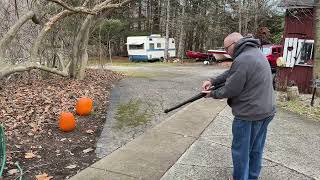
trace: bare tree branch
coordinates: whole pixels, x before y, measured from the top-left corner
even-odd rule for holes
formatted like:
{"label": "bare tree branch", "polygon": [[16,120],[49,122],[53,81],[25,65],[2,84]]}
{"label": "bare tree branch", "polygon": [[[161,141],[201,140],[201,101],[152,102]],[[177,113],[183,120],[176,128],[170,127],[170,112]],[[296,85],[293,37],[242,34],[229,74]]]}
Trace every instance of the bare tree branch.
{"label": "bare tree branch", "polygon": [[[64,2],[60,0],[47,0],[47,1],[56,3],[57,4],[58,4],[68,10],[71,11],[78,13],[84,13],[94,15],[97,13],[85,7],[72,7],[67,4]],[[85,3],[86,5],[86,2]]]}
{"label": "bare tree branch", "polygon": [[19,19],[19,15],[18,10],[17,0],[14,0],[15,6],[15,12],[18,19]]}
{"label": "bare tree branch", "polygon": [[55,74],[67,77],[70,74],[66,71],[59,71],[58,69],[52,68],[51,68],[37,64],[33,63],[31,64],[23,65],[7,66],[0,70],[0,79],[1,79],[9,75],[14,73],[28,71],[34,69],[38,69]]}
{"label": "bare tree branch", "polygon": [[4,36],[0,41],[0,59],[4,57],[4,54],[6,49],[10,43],[21,27],[24,24],[29,20],[35,15],[33,11],[30,11],[27,13],[18,20],[10,29]]}
{"label": "bare tree branch", "polygon": [[34,43],[31,50],[31,61],[36,62],[38,61],[38,53],[40,45],[42,40],[45,36],[48,31],[52,29],[53,25],[60,20],[66,17],[76,13],[77,12],[66,10],[63,11],[50,18],[49,20],[44,26],[37,37],[37,38]]}

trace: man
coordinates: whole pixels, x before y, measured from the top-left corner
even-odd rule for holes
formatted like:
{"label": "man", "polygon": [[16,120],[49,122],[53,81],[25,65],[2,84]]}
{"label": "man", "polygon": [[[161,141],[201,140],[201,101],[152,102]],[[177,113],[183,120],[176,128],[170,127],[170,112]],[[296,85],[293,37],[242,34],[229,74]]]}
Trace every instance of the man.
{"label": "man", "polygon": [[[204,82],[202,86],[203,92],[212,97],[217,99],[228,98],[228,105],[232,108],[232,112],[234,116],[232,127],[233,140],[231,149],[234,169],[233,176],[229,179],[240,180],[257,180],[260,174],[262,157],[267,131],[268,124],[273,118],[276,112],[275,107],[275,103],[274,92],[272,82],[272,77],[269,63],[259,48],[259,40],[248,37],[244,39],[240,33],[232,33],[225,38],[224,45],[226,51],[234,60],[230,68],[218,77],[210,79]],[[210,87],[221,83],[226,83],[223,87],[210,92]]]}

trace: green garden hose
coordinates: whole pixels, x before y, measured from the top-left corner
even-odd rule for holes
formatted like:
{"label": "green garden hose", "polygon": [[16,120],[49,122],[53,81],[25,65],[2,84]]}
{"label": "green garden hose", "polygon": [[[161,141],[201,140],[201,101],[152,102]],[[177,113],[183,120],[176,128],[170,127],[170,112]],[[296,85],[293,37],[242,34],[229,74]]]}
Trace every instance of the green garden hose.
{"label": "green garden hose", "polygon": [[20,172],[19,180],[22,180],[23,171],[18,162],[15,163],[15,164],[19,170]]}
{"label": "green garden hose", "polygon": [[0,173],[0,177],[2,177],[3,171],[5,167],[6,157],[6,142],[4,130],[2,123],[0,126],[0,139],[1,145],[0,154],[1,162]]}
{"label": "green garden hose", "polygon": [[[0,142],[1,144],[0,149],[1,147],[0,152],[1,163],[0,172],[0,177],[2,177],[4,168],[5,168],[6,158],[6,142],[4,128],[2,124],[0,124]],[[20,172],[19,180],[22,180],[23,171],[18,162],[15,163]]]}

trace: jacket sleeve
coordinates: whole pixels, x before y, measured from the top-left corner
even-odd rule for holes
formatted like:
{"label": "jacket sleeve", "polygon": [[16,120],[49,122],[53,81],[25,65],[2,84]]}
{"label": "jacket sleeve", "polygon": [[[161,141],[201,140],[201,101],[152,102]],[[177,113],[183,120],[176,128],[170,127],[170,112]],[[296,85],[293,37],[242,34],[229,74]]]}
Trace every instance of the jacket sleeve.
{"label": "jacket sleeve", "polygon": [[227,78],[224,86],[216,90],[211,92],[212,93],[212,97],[216,99],[229,98],[231,98],[240,95],[245,85],[247,77],[246,72],[247,71],[246,66],[244,62],[239,62],[234,61],[234,62],[230,70],[229,69],[229,74]]}
{"label": "jacket sleeve", "polygon": [[212,85],[217,86],[217,85],[225,82],[228,76],[230,70],[227,70],[218,76],[214,78],[210,78],[210,80],[212,84]]}

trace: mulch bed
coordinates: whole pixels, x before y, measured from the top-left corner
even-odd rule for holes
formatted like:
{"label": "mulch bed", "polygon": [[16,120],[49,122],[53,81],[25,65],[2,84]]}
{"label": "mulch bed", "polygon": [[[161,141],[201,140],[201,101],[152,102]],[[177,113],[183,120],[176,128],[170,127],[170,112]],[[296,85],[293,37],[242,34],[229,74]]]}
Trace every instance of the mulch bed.
{"label": "mulch bed", "polygon": [[[109,96],[113,85],[121,79],[123,75],[107,70],[87,70],[85,79],[81,81],[50,74],[45,74],[46,78],[44,78],[44,73],[34,69],[30,74],[24,73],[12,76],[5,84],[0,91],[0,121],[4,124],[7,141],[7,162],[3,177],[5,179],[14,179],[19,176],[15,162],[19,162],[23,170],[23,179],[64,179],[70,177],[98,160],[94,152],[96,143],[104,125]],[[60,131],[58,127],[58,121],[60,113],[64,111],[73,112],[77,121],[77,125],[74,131],[67,133]],[[94,111],[88,116],[81,117],[76,115],[75,110],[76,99],[85,96],[94,99]]]}

